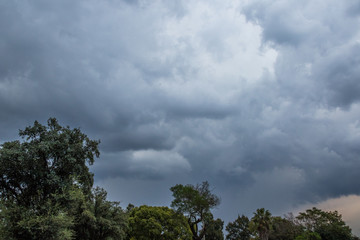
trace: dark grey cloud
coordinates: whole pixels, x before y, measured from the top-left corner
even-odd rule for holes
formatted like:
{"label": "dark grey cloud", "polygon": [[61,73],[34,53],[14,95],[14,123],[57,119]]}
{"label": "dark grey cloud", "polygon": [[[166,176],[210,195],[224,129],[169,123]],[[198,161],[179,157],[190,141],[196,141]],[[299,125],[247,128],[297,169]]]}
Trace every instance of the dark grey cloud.
{"label": "dark grey cloud", "polygon": [[349,16],[356,17],[360,14],[360,3],[357,1],[350,1],[348,6],[347,9],[347,13]]}
{"label": "dark grey cloud", "polygon": [[358,101],[359,90],[357,85],[358,73],[358,42],[357,38],[358,32],[355,26],[359,25],[359,19],[350,13],[348,9],[356,9],[354,1],[328,4],[323,1],[301,3],[302,7],[296,1],[286,4],[279,2],[274,3],[270,1],[255,1],[242,10],[248,20],[258,24],[263,28],[262,39],[264,44],[269,44],[277,49],[279,53],[276,70],[278,80],[282,82],[280,87],[284,87],[291,97],[300,98],[307,98],[312,101],[334,107],[348,107],[354,102]]}
{"label": "dark grey cloud", "polygon": [[358,42],[356,44],[345,47],[340,52],[336,51],[328,55],[326,62],[319,63],[316,67],[315,75],[314,79],[318,79],[324,81],[324,86],[328,91],[329,103],[334,106],[347,107],[351,106],[352,103],[359,101],[360,87],[359,79],[360,73],[360,60],[359,56],[360,46]]}
{"label": "dark grey cloud", "polygon": [[44,122],[50,117],[57,117],[61,124],[79,127],[92,138],[101,140],[101,158],[90,168],[95,172],[96,183],[106,187],[112,199],[139,204],[169,204],[171,200],[170,186],[179,183],[195,183],[208,180],[224,203],[215,212],[227,221],[235,218],[238,212],[250,214],[258,207],[267,207],[276,214],[284,213],[304,203],[315,202],[347,194],[360,194],[356,181],[360,169],[359,152],[360,135],[359,34],[358,5],[356,1],[339,2],[335,1],[253,1],[245,5],[236,2],[200,1],[193,3],[177,1],[66,1],[51,3],[47,1],[25,2],[1,1],[0,6],[0,142],[14,139],[18,130],[37,120]]}

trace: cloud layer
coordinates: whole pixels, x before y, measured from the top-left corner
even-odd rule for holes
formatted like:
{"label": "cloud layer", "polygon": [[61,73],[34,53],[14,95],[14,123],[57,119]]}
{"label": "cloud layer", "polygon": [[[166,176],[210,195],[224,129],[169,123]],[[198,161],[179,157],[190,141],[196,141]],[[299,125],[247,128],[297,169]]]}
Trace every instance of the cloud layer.
{"label": "cloud layer", "polygon": [[215,213],[229,221],[239,213],[251,214],[257,207],[266,207],[276,214],[284,213],[304,203],[321,201],[347,194],[360,194],[357,182],[360,165],[359,157],[360,151],[360,42],[359,25],[360,5],[355,1],[281,1],[198,1],[194,2],[182,1],[63,1],[55,3],[40,0],[33,2],[1,1],[0,6],[0,130],[1,142],[14,139],[18,130],[37,120],[44,121],[52,115],[65,125],[79,127],[92,138],[101,139],[101,157],[93,167],[97,183],[107,187],[111,198],[138,204],[169,204],[171,200],[169,187],[177,183],[196,183],[207,180],[224,202]]}

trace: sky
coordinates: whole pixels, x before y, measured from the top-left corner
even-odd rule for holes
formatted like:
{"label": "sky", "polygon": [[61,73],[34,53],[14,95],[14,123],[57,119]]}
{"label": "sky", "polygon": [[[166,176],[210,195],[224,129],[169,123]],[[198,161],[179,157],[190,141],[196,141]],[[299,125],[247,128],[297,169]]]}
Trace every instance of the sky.
{"label": "sky", "polygon": [[[100,157],[90,169],[95,175],[95,184],[105,188],[111,200],[121,201],[121,205],[170,205],[172,198],[169,188],[177,184],[195,184],[208,181],[213,192],[221,197],[221,203],[214,211],[214,216],[231,222],[240,214],[251,215],[258,208],[265,207],[277,216],[309,206],[323,206],[328,209],[339,208],[352,224],[360,221],[359,211],[351,211],[351,207],[360,206],[360,3],[356,0],[339,1],[333,0],[249,0],[245,1],[221,0],[144,0],[14,1],[0,0],[0,142],[18,139],[18,130],[30,125],[36,120],[44,124],[49,117],[56,117],[60,124],[79,128],[92,139],[100,139]],[[351,225],[360,234],[360,226]]]}

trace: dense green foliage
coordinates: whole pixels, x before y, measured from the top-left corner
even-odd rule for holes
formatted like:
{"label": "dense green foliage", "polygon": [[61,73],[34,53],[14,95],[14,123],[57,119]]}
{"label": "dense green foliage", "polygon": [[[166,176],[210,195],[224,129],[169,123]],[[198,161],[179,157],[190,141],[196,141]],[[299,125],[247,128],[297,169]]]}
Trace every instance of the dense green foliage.
{"label": "dense green foliage", "polygon": [[280,217],[272,217],[269,211],[263,208],[257,209],[251,221],[245,216],[239,217],[233,222],[228,223],[226,227],[228,234],[226,238],[228,240],[245,240],[256,239],[263,240],[326,240],[355,240],[360,239],[352,234],[351,229],[345,223],[337,212],[337,211],[332,212],[332,211],[327,212],[316,208],[309,209],[304,212],[299,213],[298,217],[293,217],[292,213],[284,218]]}
{"label": "dense green foliage", "polygon": [[[207,226],[207,222],[212,221],[212,215],[210,210],[220,204],[220,199],[215,195],[211,193],[208,182],[204,182],[201,184],[195,185],[183,185],[179,184],[169,189],[173,192],[174,199],[170,205],[178,212],[185,215],[187,218],[189,226],[193,235],[193,240],[202,240],[206,232]],[[202,225],[202,228],[199,226]]]}
{"label": "dense green foliage", "polygon": [[317,233],[315,232],[305,231],[303,232],[294,239],[297,240],[320,240],[322,239],[320,235]]}
{"label": "dense green foliage", "polygon": [[290,218],[273,217],[272,220],[272,227],[270,231],[269,238],[269,240],[293,240],[299,235],[303,232],[303,227],[299,225],[294,222],[292,218],[288,219]]}
{"label": "dense green foliage", "polygon": [[98,141],[91,140],[77,128],[73,129],[60,126],[55,118],[50,118],[45,127],[36,121],[33,126],[28,127],[18,133],[23,141],[4,142],[0,149],[0,184],[1,232],[0,236],[4,239],[111,239],[121,239],[125,236],[124,229],[124,214],[118,204],[105,200],[106,194],[105,190],[97,188],[92,193],[93,175],[87,166],[93,164],[94,158],[99,156]]}
{"label": "dense green foliage", "polygon": [[[172,209],[165,207],[142,206],[136,207],[130,204],[125,212],[117,202],[107,201],[107,191],[99,187],[93,188],[93,174],[89,171],[89,167],[99,155],[98,142],[90,139],[78,129],[60,126],[55,118],[49,118],[46,127],[37,122],[18,133],[23,140],[5,142],[0,147],[0,240],[24,239],[29,240],[109,240],[113,239],[126,240],[200,240],[224,240],[223,232],[224,222],[220,219],[215,219],[210,211],[220,203],[219,197],[212,193],[207,182],[196,185],[175,185],[170,189],[174,198],[171,204]],[[295,217],[291,215],[284,217],[273,217],[268,209],[260,208],[255,211],[251,219],[243,215],[237,217],[234,222],[229,222],[226,227],[226,240],[360,240],[351,231],[337,211],[325,211],[315,208],[309,209]]]}
{"label": "dense green foliage", "polygon": [[320,235],[322,240],[340,240],[351,239],[352,235],[351,230],[345,223],[337,211],[331,212],[333,211],[325,212],[323,211],[314,207],[314,208],[306,210],[306,212],[300,213],[297,218],[302,226],[309,232],[315,232]]}
{"label": "dense green foliage", "polygon": [[263,208],[261,208],[256,210],[252,219],[251,218],[250,228],[256,235],[260,240],[266,240],[269,238],[270,230],[272,225],[271,222],[272,220],[270,211]]}
{"label": "dense green foliage", "polygon": [[130,212],[129,217],[129,225],[128,238],[132,240],[175,240],[179,239],[186,240],[191,240],[191,233],[187,223],[186,218],[182,215],[177,213],[173,210],[167,207],[155,207],[143,205],[143,206],[133,208]]}
{"label": "dense green foliage", "polygon": [[206,225],[205,238],[207,240],[222,240],[224,239],[223,232],[224,220],[223,222],[220,218],[214,219],[213,218],[211,213],[211,217],[207,218],[205,224]]}
{"label": "dense green foliage", "polygon": [[119,205],[119,202],[112,202],[106,200],[107,194],[105,190],[101,188],[96,187],[93,192],[92,213],[93,211],[93,223],[92,232],[89,239],[124,239],[126,235],[127,225],[127,217]]}
{"label": "dense green foliage", "polygon": [[238,216],[238,218],[233,222],[229,222],[227,226],[226,225],[226,230],[228,233],[226,237],[227,240],[250,240],[251,236],[251,232],[249,228],[250,226],[250,222],[249,218],[243,215],[242,216]]}

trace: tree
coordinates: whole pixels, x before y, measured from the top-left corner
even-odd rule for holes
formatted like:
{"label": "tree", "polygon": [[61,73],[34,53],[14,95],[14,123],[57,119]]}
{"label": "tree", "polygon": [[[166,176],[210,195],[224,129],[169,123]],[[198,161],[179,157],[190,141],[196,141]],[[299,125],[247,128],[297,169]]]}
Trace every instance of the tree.
{"label": "tree", "polygon": [[167,207],[155,207],[143,205],[144,206],[136,207],[132,208],[129,215],[129,225],[128,238],[132,240],[176,240],[180,239],[185,240],[191,240],[191,233],[189,228],[187,224],[186,218],[182,215]]}
{"label": "tree", "polygon": [[263,208],[259,209],[257,209],[252,219],[251,220],[251,228],[255,230],[257,233],[260,240],[268,240],[270,232],[271,226],[271,213]]}
{"label": "tree", "polygon": [[269,236],[269,240],[291,240],[295,239],[295,237],[299,235],[303,232],[301,227],[297,225],[290,219],[288,219],[280,217],[272,217],[272,228],[271,228]]}
{"label": "tree", "polygon": [[106,200],[107,192],[103,189],[97,186],[93,191],[93,210],[95,222],[95,226],[92,230],[92,233],[90,239],[94,240],[113,239],[125,239],[126,235],[127,223],[126,225],[127,220],[124,212],[120,206],[119,207],[119,202],[114,202]]}
{"label": "tree", "polygon": [[212,214],[210,215],[208,219],[205,220],[205,225],[206,223],[207,228],[205,232],[205,239],[208,240],[224,240],[223,231],[224,220],[223,222],[220,218],[214,219],[213,218]]}
{"label": "tree", "polygon": [[199,185],[199,184],[195,186],[191,185],[183,185],[179,184],[172,187],[170,189],[173,193],[174,200],[172,201],[171,206],[178,212],[185,215],[192,233],[194,240],[202,240],[206,233],[207,225],[205,220],[211,216],[210,210],[220,204],[220,199],[216,195],[212,194],[209,188],[209,184],[207,181]]}
{"label": "tree", "polygon": [[36,207],[41,206],[41,203],[52,198],[55,193],[62,193],[65,188],[73,184],[79,185],[86,195],[90,193],[93,183],[93,174],[89,172],[87,164],[93,164],[95,156],[99,156],[98,146],[99,142],[91,140],[77,128],[73,129],[61,127],[55,118],[48,119],[48,126],[44,126],[35,121],[34,126],[25,128],[25,130],[20,130],[19,134],[24,140],[23,142],[17,141],[5,142],[0,150],[0,199],[8,201],[12,201],[21,206],[28,207]]}
{"label": "tree", "polygon": [[322,240],[334,240],[351,239],[352,237],[351,229],[345,223],[342,219],[342,216],[336,211],[323,211],[317,208],[313,207],[312,209],[309,209],[304,212],[299,213],[297,219],[302,226],[309,232],[315,232],[320,235]]}
{"label": "tree", "polygon": [[81,240],[85,239],[98,240],[107,239],[105,240],[118,239],[126,239],[127,221],[127,216],[126,214],[119,205],[119,202],[106,201],[107,193],[104,189],[97,187],[93,189],[93,190],[89,201],[83,193],[75,188],[66,196],[67,206],[66,210],[71,217],[72,215],[74,220],[73,223],[72,228],[75,234],[73,239]]}
{"label": "tree", "polygon": [[73,217],[70,216],[57,205],[55,205],[50,201],[46,202],[44,202],[42,214],[39,214],[26,208],[5,202],[4,201],[1,207],[1,225],[2,230],[0,233],[0,239],[8,240],[13,239],[38,239],[43,240],[47,239],[52,240],[69,240],[74,238],[74,232],[71,228],[73,225]]}
{"label": "tree", "polygon": [[243,215],[242,216],[238,216],[236,220],[233,222],[229,222],[227,226],[226,227],[226,231],[229,233],[226,235],[226,239],[229,240],[250,240],[251,234],[251,232],[249,228],[250,226],[250,222],[249,218]]}
{"label": "tree", "polygon": [[[105,226],[115,231],[114,223],[119,224],[120,210],[116,205],[105,200],[105,191],[95,190],[92,194],[93,175],[89,170],[88,166],[93,164],[95,157],[99,156],[98,145],[100,141],[91,140],[77,128],[64,127],[60,126],[55,118],[49,118],[46,127],[35,121],[34,125],[18,131],[22,140],[6,142],[0,146],[0,226],[1,235],[5,239],[97,239],[93,230]],[[116,239],[122,239],[120,235],[116,235]],[[107,233],[112,232],[107,228]],[[107,221],[101,222],[102,218]],[[101,208],[101,214],[98,213]]]}

